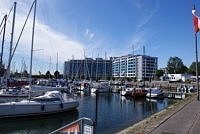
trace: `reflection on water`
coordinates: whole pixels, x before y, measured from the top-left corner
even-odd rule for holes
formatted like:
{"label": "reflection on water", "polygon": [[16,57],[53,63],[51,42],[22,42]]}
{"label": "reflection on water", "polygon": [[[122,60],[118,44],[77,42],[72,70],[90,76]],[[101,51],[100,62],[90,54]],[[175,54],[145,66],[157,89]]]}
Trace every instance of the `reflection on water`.
{"label": "reflection on water", "polygon": [[[99,94],[98,99],[97,123],[97,133],[108,133],[108,134],[117,132],[151,115],[152,114],[161,110],[168,106],[170,104],[174,102],[167,99],[159,100],[152,100],[140,99],[126,98],[117,94]],[[80,117],[87,117],[91,118],[95,120],[95,96],[89,96],[87,97],[80,97],[80,104],[79,108],[80,114],[79,112]]]}
{"label": "reflection on water", "polygon": [[0,133],[5,134],[5,133],[14,134],[18,133],[21,134],[46,134],[67,124],[78,119],[78,111],[76,110],[72,111],[70,111],[68,112],[62,113],[55,115],[42,116],[38,117],[39,116],[22,118],[10,119],[1,119],[0,122]]}
{"label": "reflection on water", "polygon": [[158,111],[162,110],[170,104],[174,103],[174,101],[166,99],[160,100],[135,99],[131,98],[127,98],[123,97],[116,93],[116,94],[111,93],[109,94],[99,94],[97,98],[97,103],[98,105],[97,112],[95,107],[96,105],[96,95],[90,96],[76,96],[79,101],[79,106],[77,110],[64,113],[57,115],[51,115],[43,117],[35,117],[19,119],[0,120],[0,133],[7,133],[12,134],[16,133],[25,134],[45,134],[76,120],[81,117],[87,117],[93,120],[97,120],[96,133],[99,134],[109,134],[117,132],[143,119]]}

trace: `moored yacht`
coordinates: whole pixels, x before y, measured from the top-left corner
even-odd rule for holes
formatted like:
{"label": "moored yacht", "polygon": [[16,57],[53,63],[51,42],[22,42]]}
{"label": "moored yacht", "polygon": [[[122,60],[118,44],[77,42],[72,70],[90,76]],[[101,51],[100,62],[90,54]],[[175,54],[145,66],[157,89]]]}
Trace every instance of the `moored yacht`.
{"label": "moored yacht", "polygon": [[108,82],[100,82],[97,89],[98,93],[101,93],[110,92],[110,86]]}
{"label": "moored yacht", "polygon": [[2,89],[0,91],[0,97],[11,97],[15,98],[19,97],[22,98],[26,97],[27,98],[29,93],[27,92],[30,92],[26,89],[24,88],[20,88],[12,87],[14,88]]}
{"label": "moored yacht", "polygon": [[36,97],[31,99],[32,100],[24,100],[17,102],[0,103],[0,109],[1,107],[0,114],[0,118],[17,117],[27,116],[36,115],[42,115],[47,114],[58,113],[67,111],[75,109],[78,107],[79,103],[78,101],[71,98],[65,99],[63,99],[62,94],[58,91],[47,91],[45,95]]}
{"label": "moored yacht", "polygon": [[162,90],[159,88],[150,88],[148,91],[147,95],[146,96],[146,97],[151,98],[163,98],[164,97],[164,93],[163,90]]}
{"label": "moored yacht", "polygon": [[102,93],[106,93],[110,92],[110,86],[108,82],[97,82],[93,83],[93,85],[91,89],[91,93],[97,93],[95,92]]}
{"label": "moored yacht", "polygon": [[141,98],[146,97],[147,92],[148,91],[142,88],[127,87],[126,89],[125,87],[125,89],[121,91],[121,95],[124,96],[132,97],[137,98]]}
{"label": "moored yacht", "polygon": [[[18,102],[14,102],[0,103],[0,118],[13,117],[29,116],[34,115],[39,115],[55,113],[67,111],[74,109],[75,109],[78,107],[79,103],[78,101],[70,98],[68,99],[63,99],[62,94],[58,91],[50,91],[46,92],[46,94],[42,96],[35,97],[31,99],[31,88],[32,82],[31,84],[32,76],[32,68],[33,52],[34,34],[35,24],[36,12],[36,8],[37,0],[34,0],[31,7],[30,11],[30,13],[34,6],[33,23],[32,35],[31,46],[30,66],[29,81],[29,95],[28,100],[23,100]],[[9,65],[11,61],[12,60],[9,60]],[[27,20],[29,16],[28,14],[27,18]]]}
{"label": "moored yacht", "polygon": [[121,95],[124,96],[131,96],[132,93],[134,88],[130,87],[126,87],[121,91]]}

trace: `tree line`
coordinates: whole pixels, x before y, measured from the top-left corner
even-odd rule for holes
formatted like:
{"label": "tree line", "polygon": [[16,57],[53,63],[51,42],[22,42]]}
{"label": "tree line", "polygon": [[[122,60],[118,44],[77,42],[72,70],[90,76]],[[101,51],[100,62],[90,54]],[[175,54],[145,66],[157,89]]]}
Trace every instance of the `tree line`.
{"label": "tree line", "polygon": [[[42,74],[39,70],[39,74],[37,75],[32,75],[32,78],[51,78],[49,79],[55,78],[56,79],[63,78],[63,76],[62,73],[61,75],[59,71],[55,71],[54,74],[51,74],[50,71],[48,71],[44,74]],[[11,73],[11,77],[29,77],[29,72],[28,74],[27,70],[24,70],[24,71],[20,73],[16,71],[17,72]]]}
{"label": "tree line", "polygon": [[[166,73],[171,74],[184,74],[188,73],[189,74],[196,75],[196,62],[192,62],[192,64],[188,67],[185,65],[184,64],[182,60],[183,59],[178,58],[180,57],[175,56],[174,57],[170,57],[167,63],[166,71]],[[163,76],[163,75],[165,72],[163,69],[158,69],[156,72],[156,76],[158,77]],[[198,72],[200,75],[200,62],[198,62]]]}

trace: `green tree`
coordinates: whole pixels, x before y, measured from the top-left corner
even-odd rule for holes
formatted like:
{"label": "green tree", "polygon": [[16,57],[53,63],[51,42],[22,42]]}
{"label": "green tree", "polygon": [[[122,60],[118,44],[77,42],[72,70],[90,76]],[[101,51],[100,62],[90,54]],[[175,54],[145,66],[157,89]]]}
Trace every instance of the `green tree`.
{"label": "green tree", "polygon": [[187,72],[188,70],[188,68],[183,64],[182,59],[179,59],[181,58],[174,56],[176,57],[170,57],[168,62],[167,65],[167,69],[168,73],[177,74],[182,74]]}
{"label": "green tree", "polygon": [[[189,68],[188,73],[193,74],[191,75],[196,75],[196,62],[192,62],[192,63]],[[200,62],[198,62],[198,74],[200,74]]]}
{"label": "green tree", "polygon": [[161,78],[159,77],[163,76],[164,72],[164,70],[160,69],[158,70],[156,70],[156,74],[155,74],[157,78]]}
{"label": "green tree", "polygon": [[47,70],[46,74],[46,78],[52,78],[52,76],[49,70],[48,72]]}
{"label": "green tree", "polygon": [[22,76],[27,77],[30,75],[28,73],[27,70],[24,70],[22,73]]}
{"label": "green tree", "polygon": [[60,73],[57,69],[54,73],[54,76],[57,80],[59,78],[60,74]]}

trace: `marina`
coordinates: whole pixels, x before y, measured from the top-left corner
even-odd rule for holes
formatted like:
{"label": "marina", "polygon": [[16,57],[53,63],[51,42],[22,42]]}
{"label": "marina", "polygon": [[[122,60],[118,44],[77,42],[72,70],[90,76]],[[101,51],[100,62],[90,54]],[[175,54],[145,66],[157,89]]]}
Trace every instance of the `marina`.
{"label": "marina", "polygon": [[[115,2],[124,8],[119,13],[114,11],[118,11],[118,7],[110,13],[113,13],[102,19],[100,14],[102,11],[96,8],[97,6],[106,11],[102,16],[106,16],[115,5],[115,4],[108,10],[98,2],[93,2],[82,4],[78,1],[73,8],[73,2],[61,1],[53,3],[45,1],[33,0],[29,2],[22,1],[18,1],[19,9],[17,6],[17,2],[13,2],[8,14],[6,12],[12,1],[7,3],[2,0],[0,6],[2,20],[0,26],[1,43],[0,62],[0,133],[5,134],[48,134],[65,133],[104,134],[121,133],[129,131],[134,133],[132,128],[140,125],[140,132],[143,124],[148,124],[152,128],[144,132],[163,133],[163,127],[167,131],[174,127],[171,122],[178,123],[182,129],[182,122],[184,120],[185,126],[193,124],[195,129],[190,129],[195,132],[199,122],[191,118],[190,112],[197,116],[199,112],[194,108],[198,106],[199,96],[199,88],[198,57],[196,49],[196,62],[186,66],[178,56],[170,57],[167,63],[162,64],[166,66],[161,69],[159,61],[164,61],[164,59],[158,59],[158,56],[165,57],[161,51],[168,52],[166,48],[152,51],[154,45],[165,43],[157,42],[157,39],[163,39],[160,33],[155,39],[153,35],[147,37],[151,31],[144,31],[148,28],[148,24],[155,14],[159,15],[157,12],[163,4],[155,3],[156,7],[147,9],[150,14],[143,12],[142,8],[150,4],[141,5],[136,3],[130,8],[131,3]],[[197,50],[197,33],[200,29],[197,25],[200,19],[196,14],[195,5],[192,10],[195,32],[195,45]],[[136,12],[143,17],[148,19],[137,21],[131,17],[130,10],[138,20]],[[93,11],[88,6],[96,3],[95,9],[99,10],[98,13]],[[106,20],[110,18],[110,26],[102,23],[102,20]],[[119,19],[126,21],[117,25]],[[105,51],[105,58],[99,53]],[[121,28],[125,31],[114,31]],[[144,32],[144,35],[140,35],[139,31]],[[84,9],[89,9],[83,15]],[[130,26],[126,24],[130,19]],[[22,57],[21,68],[19,62]],[[109,34],[107,26],[111,29]],[[149,42],[156,43],[151,46]],[[171,35],[172,30],[166,35]],[[197,101],[192,97],[197,96]],[[116,16],[122,16],[115,20]],[[56,64],[55,68],[50,64]],[[116,27],[111,28],[115,23]],[[61,26],[61,22],[66,25]],[[138,27],[133,28],[133,24]],[[172,45],[173,49],[177,45]],[[174,133],[180,131],[176,129]],[[141,24],[134,23],[139,21]],[[62,5],[71,5],[67,7]],[[41,50],[45,52],[36,52]],[[62,67],[59,65],[62,61]],[[188,119],[192,121],[187,123]],[[55,15],[58,10],[59,14]],[[158,30],[155,26],[153,29]],[[175,54],[171,53],[166,56]],[[125,35],[120,37],[120,34]],[[148,49],[147,53],[145,47]],[[49,11],[55,11],[55,13]]]}
{"label": "marina", "polygon": [[97,112],[95,107],[96,101],[96,95],[86,96],[76,96],[76,98],[79,102],[79,107],[75,110],[55,115],[51,115],[43,116],[35,118],[34,117],[18,119],[0,119],[0,129],[1,127],[0,133],[36,133],[40,134],[44,133],[48,133],[82,117],[90,118],[94,121],[96,121],[96,133],[102,133],[106,134],[113,133],[117,132],[153,114],[162,110],[175,102],[176,101],[167,99],[159,100],[155,100],[139,99],[128,98],[124,97],[117,93],[103,93],[98,95],[98,103]]}

